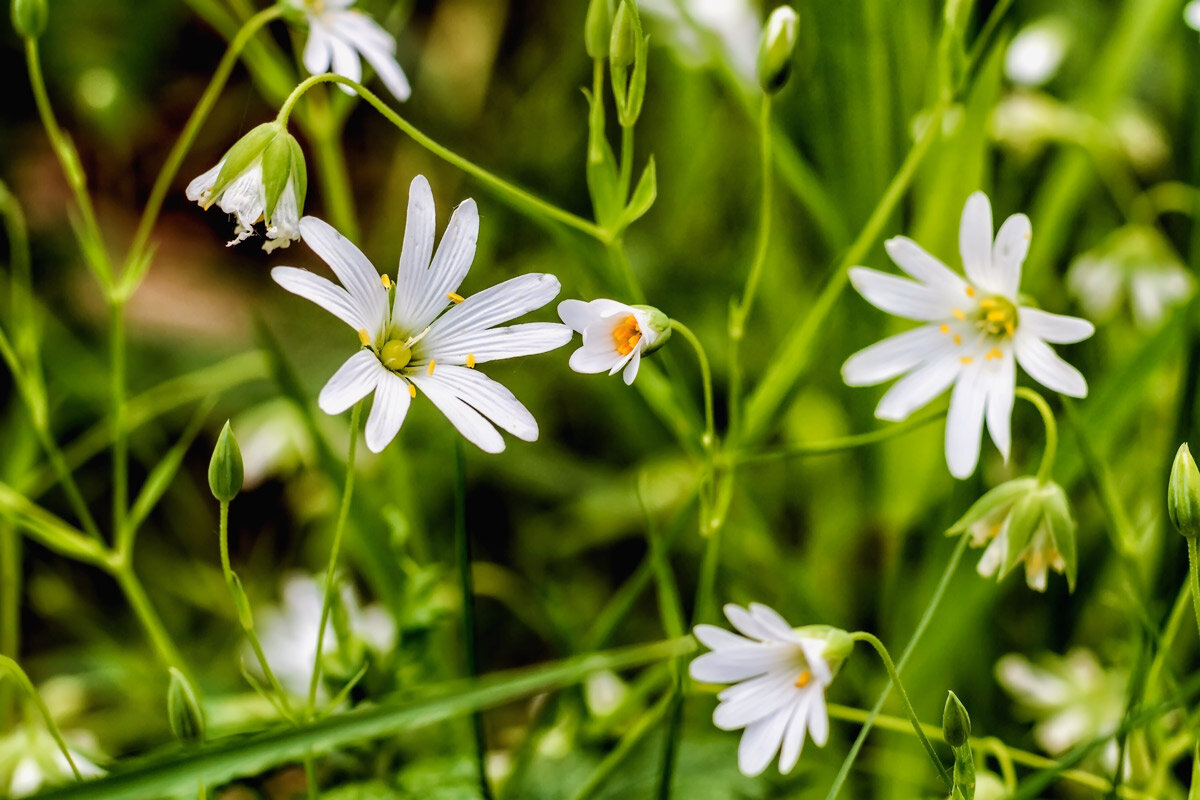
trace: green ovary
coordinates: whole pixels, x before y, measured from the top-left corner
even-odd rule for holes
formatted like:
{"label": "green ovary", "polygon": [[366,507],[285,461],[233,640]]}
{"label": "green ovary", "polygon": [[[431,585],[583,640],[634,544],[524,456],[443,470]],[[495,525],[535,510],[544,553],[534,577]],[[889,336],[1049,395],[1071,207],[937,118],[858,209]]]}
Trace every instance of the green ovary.
{"label": "green ovary", "polygon": [[396,339],[391,339],[384,344],[380,351],[380,358],[385,367],[394,371],[399,371],[409,364],[412,356],[411,348],[407,347],[404,341]]}

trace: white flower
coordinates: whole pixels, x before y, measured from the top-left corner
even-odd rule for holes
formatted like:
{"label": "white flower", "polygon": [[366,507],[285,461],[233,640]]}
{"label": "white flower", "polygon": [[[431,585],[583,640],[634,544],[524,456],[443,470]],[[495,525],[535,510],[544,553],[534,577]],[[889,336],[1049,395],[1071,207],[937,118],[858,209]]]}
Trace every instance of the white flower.
{"label": "white flower", "polygon": [[1016,84],[1032,87],[1042,85],[1052,78],[1060,66],[1067,49],[1069,29],[1059,20],[1045,19],[1034,23],[1024,28],[1013,37],[1005,56],[1005,72],[1008,78]]}
{"label": "white flower", "polygon": [[567,300],[558,305],[558,315],[575,332],[582,334],[583,345],[572,354],[568,365],[579,373],[597,373],[606,371],[612,375],[623,369],[623,381],[630,386],[636,377],[642,356],[662,345],[670,335],[669,319],[661,312],[648,306],[632,306],[608,299],[597,299],[590,302]]}
{"label": "white flower", "polygon": [[431,188],[422,175],[412,181],[401,259],[394,288],[387,276],[381,276],[359,249],[320,219],[305,217],[301,222],[302,239],[329,265],[340,280],[342,287],[303,269],[276,266],[271,275],[282,287],[321,306],[356,330],[361,348],[342,365],[321,390],[317,403],[327,414],[340,414],[374,391],[375,397],[365,431],[366,445],[378,453],[395,437],[419,388],[467,439],[488,453],[502,452],[506,444],[493,424],[526,441],[537,440],[537,421],[506,387],[474,370],[477,363],[545,352],[569,342],[570,330],[558,323],[531,323],[502,327],[493,327],[545,305],[558,294],[561,285],[552,274],[527,274],[506,281],[465,299],[456,293],[472,262],[478,233],[478,211],[470,198],[456,208],[435,254],[434,249],[435,208]]}
{"label": "white flower", "polygon": [[[0,740],[0,788],[4,797],[19,798],[33,795],[43,788],[75,781],[74,772],[54,739],[44,726],[18,727]],[[68,730],[64,734],[71,758],[83,779],[100,777],[105,771],[77,750],[75,744],[79,743],[89,751],[96,751],[94,738],[89,732]]]}
{"label": "white flower", "polygon": [[827,658],[827,640],[793,629],[777,612],[762,604],[753,603],[746,609],[730,603],[723,608],[726,616],[743,637],[712,625],[697,625],[694,630],[695,637],[712,651],[692,660],[689,673],[694,680],[709,683],[736,683],[717,695],[720,702],[713,715],[714,724],[725,731],[745,728],[738,750],[739,770],[748,777],[760,774],[779,752],[779,772],[786,774],[796,766],[807,734],[820,747],[826,743],[829,730],[824,690],[833,680],[833,669]]}
{"label": "white flower", "polygon": [[[293,574],[285,579],[282,588],[282,602],[280,606],[267,608],[261,613],[257,627],[261,646],[272,671],[286,690],[300,698],[307,694],[313,673],[323,602],[323,581],[305,574]],[[374,652],[383,654],[393,649],[396,641],[396,625],[386,609],[376,603],[363,608],[350,585],[342,585],[340,593],[341,609],[345,614],[349,634],[359,639]],[[322,656],[333,656],[345,643],[339,641],[331,618],[322,645]],[[259,666],[248,644],[242,657],[257,670]]]}
{"label": "white flower", "polygon": [[[987,547],[976,568],[981,577],[993,577],[1004,564],[1008,555],[1008,532],[1012,508],[1008,506],[1000,509],[996,514],[980,521],[968,529],[972,547]],[[1061,574],[1066,570],[1065,560],[1056,545],[1047,523],[1043,521],[1037,525],[1020,558],[1025,564],[1026,582],[1030,589],[1041,592],[1046,590],[1049,568]]]}
{"label": "white flower", "polygon": [[1200,0],[1193,0],[1185,6],[1183,13],[1185,23],[1194,30],[1200,31]]}
{"label": "white flower", "polygon": [[1129,225],[1115,231],[1096,247],[1079,257],[1067,271],[1067,284],[1071,293],[1090,316],[1098,320],[1111,319],[1127,299],[1135,323],[1139,328],[1152,329],[1159,325],[1169,310],[1187,301],[1195,291],[1195,280],[1160,232],[1148,226]]}
{"label": "white flower", "polygon": [[[762,32],[762,24],[758,11],[746,0],[654,0],[643,0],[639,5],[639,10],[661,19],[670,25],[669,39],[684,57],[695,60],[706,60],[706,44],[703,37],[712,37],[719,43],[735,74],[748,84],[754,84],[756,77],[756,60]],[[685,12],[696,28],[684,17]]]}
{"label": "white flower", "polygon": [[896,237],[884,243],[891,259],[915,281],[860,267],[850,269],[850,280],[865,300],[890,313],[927,324],[889,338],[852,355],[841,368],[847,385],[871,386],[904,375],[884,395],[875,411],[880,419],[901,421],[953,385],[946,431],[945,451],[950,473],[961,479],[973,473],[978,461],[982,427],[986,416],[989,434],[1006,460],[1008,456],[1017,362],[1035,380],[1052,390],[1076,397],[1086,396],[1088,384],[1080,373],[1054,353],[1049,344],[1081,341],[1095,332],[1091,322],[1019,305],[1021,268],[1031,236],[1029,219],[1021,213],[1008,217],[993,241],[990,203],[982,192],[976,192],[966,202],[960,227],[960,249],[966,273],[965,280],[906,237]]}
{"label": "white flower", "polygon": [[[309,23],[310,31],[303,55],[304,66],[314,75],[332,72],[356,82],[361,82],[362,72],[361,57],[366,59],[392,94],[400,101],[407,100],[412,92],[405,74],[395,59],[396,40],[368,15],[349,8],[355,0],[289,0],[290,4],[304,12]],[[348,93],[354,94],[349,87],[339,84],[339,88]]]}

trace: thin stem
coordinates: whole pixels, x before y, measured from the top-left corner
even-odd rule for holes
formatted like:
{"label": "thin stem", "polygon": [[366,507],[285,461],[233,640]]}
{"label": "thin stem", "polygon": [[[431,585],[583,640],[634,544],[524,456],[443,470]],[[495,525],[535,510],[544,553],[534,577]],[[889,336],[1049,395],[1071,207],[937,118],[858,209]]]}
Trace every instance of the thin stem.
{"label": "thin stem", "polygon": [[[965,551],[969,538],[964,536],[960,538],[944,570],[939,583],[900,658],[896,665],[896,673],[899,674],[915,650],[941,602]],[[891,680],[889,682],[864,720],[862,727],[849,752],[843,761],[836,777],[826,796],[826,800],[834,800],[848,776],[849,772],[886,700],[891,688]]]}
{"label": "thin stem", "polygon": [[755,298],[768,251],[773,199],[772,161],[770,127],[771,103],[772,95],[764,93],[759,123],[760,143],[760,166],[761,198],[759,214],[759,223],[754,253],[741,300],[734,315],[735,323],[731,325],[730,336],[739,340],[743,337],[745,320],[749,314]]}
{"label": "thin stem", "polygon": [[646,299],[623,245],[623,238],[619,236],[606,242],[606,251],[615,270],[625,282],[626,289],[635,303],[644,304]]}
{"label": "thin stem", "polygon": [[634,126],[622,126],[621,157],[619,171],[619,195],[623,204],[627,201],[632,179],[632,164],[634,152]]}
{"label": "thin stem", "polygon": [[[115,294],[110,301],[110,330],[111,370],[110,383],[113,433],[112,456],[112,509],[114,534],[118,539],[118,551],[122,550],[126,514],[128,509],[128,457],[127,434],[124,422],[126,384],[126,327],[124,317],[124,300]],[[132,530],[128,535],[132,538]]]}
{"label": "thin stem", "polygon": [[941,778],[948,788],[952,787],[953,782],[925,733],[918,715],[901,681],[895,665],[885,645],[873,634],[863,631],[851,633],[852,640],[866,642],[874,648],[886,668],[891,682],[896,688],[904,704],[914,732],[937,769]]}
{"label": "thin stem", "polygon": [[786,444],[781,447],[757,452],[724,452],[721,461],[739,465],[767,463],[794,457],[829,455],[890,440],[904,435],[945,417],[945,408],[935,408],[914,416],[903,422],[889,425],[878,430],[821,441]]}
{"label": "thin stem", "polygon": [[[474,592],[471,571],[471,551],[466,522],[466,469],[462,441],[455,438],[455,546],[461,596],[464,642],[464,651],[467,674],[472,680],[478,676],[478,670],[474,613]],[[477,776],[482,797],[489,800],[493,797],[486,772],[486,735],[482,713],[477,709],[472,715],[472,722]]]}
{"label": "thin stem", "polygon": [[359,433],[362,403],[358,402],[353,408],[350,421],[350,436],[348,449],[346,474],[341,503],[327,565],[321,615],[317,636],[316,649],[306,708],[306,719],[311,717],[316,705],[316,697],[321,675],[322,657],[325,633],[331,610],[332,599],[334,595],[335,574],[339,558],[342,539],[348,517],[354,487],[356,454]]}
{"label": "thin stem", "polygon": [[191,680],[191,674],[176,646],[150,602],[140,581],[134,572],[129,561],[121,561],[113,568],[112,573],[144,630],[148,636],[163,666],[177,669]]}
{"label": "thin stem", "polygon": [[312,95],[310,107],[309,125],[314,156],[324,198],[328,207],[330,218],[336,228],[353,241],[358,239],[358,218],[348,177],[345,157],[340,138],[343,121],[330,110],[327,92],[317,92]]}
{"label": "thin stem", "polygon": [[[22,587],[22,555],[20,535],[12,522],[5,520],[0,525],[0,655],[18,659],[20,639],[20,606]],[[7,729],[12,711],[11,694],[7,685],[0,688],[0,730]]]}
{"label": "thin stem", "polygon": [[1189,576],[1190,588],[1198,627],[1200,631],[1200,541],[1195,537],[1191,537],[1186,540],[1189,560]]}
{"label": "thin stem", "polygon": [[285,125],[295,104],[309,89],[320,83],[338,83],[351,87],[383,116],[417,143],[435,155],[479,180],[513,205],[543,219],[555,221],[577,230],[601,242],[607,242],[612,238],[609,232],[585,219],[562,209],[508,182],[443,146],[419,130],[391,108],[375,94],[356,82],[335,74],[322,74],[308,77],[298,85],[280,108],[278,120]]}
{"label": "thin stem", "polygon": [[683,323],[675,319],[670,319],[670,330],[677,332],[686,339],[695,352],[701,373],[704,399],[705,427],[702,444],[707,451],[712,452],[716,444],[713,404],[713,388],[711,371],[707,355],[698,337]]}
{"label": "thin stem", "polygon": [[282,15],[284,6],[276,4],[254,15],[244,23],[233,38],[165,161],[156,178],[132,241],[125,265],[126,270],[143,256],[154,226],[171,185],[178,173],[184,158],[194,143],[200,129],[219,97],[244,47],[261,28]]}
{"label": "thin stem", "polygon": [[1018,387],[1015,392],[1015,396],[1026,400],[1036,407],[1042,418],[1045,427],[1046,441],[1042,457],[1036,477],[1040,484],[1044,484],[1049,478],[1052,471],[1056,455],[1058,440],[1058,429],[1054,415],[1045,399],[1037,392],[1026,387]]}

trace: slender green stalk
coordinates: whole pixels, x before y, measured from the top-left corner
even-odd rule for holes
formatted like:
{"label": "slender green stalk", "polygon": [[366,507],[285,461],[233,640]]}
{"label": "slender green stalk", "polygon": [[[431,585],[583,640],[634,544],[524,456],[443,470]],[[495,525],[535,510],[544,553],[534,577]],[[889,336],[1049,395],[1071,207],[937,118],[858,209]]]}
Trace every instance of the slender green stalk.
{"label": "slender green stalk", "polygon": [[44,701],[25,672],[15,660],[6,656],[0,655],[0,673],[6,673],[20,685],[42,716],[48,732],[54,740],[65,759],[77,781],[83,781],[82,776],[66,743],[53,717]]}
{"label": "slender green stalk", "polygon": [[[969,538],[964,536],[960,538],[944,570],[938,585],[901,656],[895,667],[896,675],[901,671],[916,648],[939,606],[965,551]],[[864,743],[890,692],[892,681],[889,682],[864,720],[859,733],[842,763],[837,775],[826,796],[826,800],[834,800],[840,791]]]}
{"label": "slender green stalk", "polygon": [[113,295],[110,302],[110,329],[111,373],[110,377],[112,428],[112,510],[114,535],[120,537],[125,527],[125,517],[128,510],[128,439],[124,421],[126,385],[126,328],[124,316],[124,301],[121,296]]}
{"label": "slender green stalk", "polygon": [[326,92],[315,92],[311,95],[309,123],[307,127],[311,130],[311,140],[318,175],[321,182],[322,197],[328,208],[331,221],[338,230],[353,241],[359,238],[358,217],[349,180],[344,152],[341,141],[343,122],[329,107],[329,98]]}
{"label": "slender green stalk", "polygon": [[321,615],[318,629],[314,664],[309,688],[305,718],[311,718],[316,705],[316,697],[321,677],[322,657],[325,633],[335,591],[335,574],[339,559],[342,539],[349,513],[356,471],[356,452],[358,443],[362,405],[361,401],[353,407],[350,422],[350,437],[348,449],[346,474],[341,503],[327,565]]}
{"label": "slender green stalk", "polygon": [[630,298],[637,304],[645,304],[646,297],[638,281],[632,265],[625,250],[622,236],[618,236],[606,242],[606,251],[614,270],[618,273],[625,284],[625,288],[629,293]]}
{"label": "slender green stalk", "polygon": [[332,73],[311,76],[300,83],[280,108],[278,120],[285,125],[296,102],[312,87],[321,83],[338,83],[351,87],[386,119],[431,153],[479,180],[512,205],[542,219],[554,221],[575,229],[603,243],[612,239],[609,232],[585,219],[562,209],[502,179],[438,143],[419,130],[391,108],[375,94],[358,83]]}
{"label": "slender green stalk", "polygon": [[1058,445],[1058,432],[1056,420],[1046,400],[1037,392],[1026,387],[1018,387],[1015,392],[1015,396],[1026,400],[1035,406],[1042,418],[1045,427],[1046,441],[1042,457],[1036,477],[1039,483],[1045,483],[1049,478],[1053,468]]}
{"label": "slender green stalk", "polygon": [[177,669],[191,680],[191,675],[180,653],[147,596],[129,561],[120,561],[111,572],[121,589],[139,622],[149,638],[163,666]]}
{"label": "slender green stalk", "polygon": [[829,455],[879,443],[902,436],[945,417],[945,408],[928,409],[902,422],[889,425],[878,430],[821,441],[796,443],[757,452],[724,452],[722,460],[739,465],[750,464],[761,464],[796,457]]}
{"label": "slender green stalk", "polygon": [[670,328],[684,337],[695,352],[700,370],[703,387],[705,422],[705,427],[702,443],[703,447],[711,453],[714,449],[716,444],[713,402],[713,387],[711,371],[708,359],[702,344],[696,335],[683,323],[675,319],[670,319]]}
{"label": "slender green stalk", "polygon": [[622,126],[621,156],[619,168],[619,193],[622,203],[627,201],[632,179],[632,164],[634,152],[634,126]]}
{"label": "slender green stalk", "polygon": [[939,775],[948,788],[952,788],[953,782],[925,733],[918,715],[901,681],[895,665],[885,645],[873,634],[863,631],[851,633],[852,640],[866,642],[874,648],[887,670],[891,684],[895,686],[904,704],[913,730],[938,771]]}
{"label": "slender green stalk", "polygon": [[[474,680],[478,675],[478,668],[475,632],[474,605],[474,592],[471,571],[471,551],[466,522],[466,469],[462,441],[455,437],[455,547],[462,607],[465,663],[468,677]],[[472,721],[477,777],[482,797],[489,800],[493,797],[486,771],[486,734],[482,713],[477,710],[472,713]]]}
{"label": "slender green stalk", "polygon": [[[5,519],[0,525],[0,655],[15,659],[19,656],[20,638],[20,607],[22,588],[22,554],[20,537],[15,525]],[[7,729],[12,712],[11,697],[8,686],[0,687],[0,730]]]}
{"label": "slender green stalk", "polygon": [[1198,627],[1200,631],[1200,541],[1195,537],[1191,537],[1186,540],[1189,560],[1189,583]]}

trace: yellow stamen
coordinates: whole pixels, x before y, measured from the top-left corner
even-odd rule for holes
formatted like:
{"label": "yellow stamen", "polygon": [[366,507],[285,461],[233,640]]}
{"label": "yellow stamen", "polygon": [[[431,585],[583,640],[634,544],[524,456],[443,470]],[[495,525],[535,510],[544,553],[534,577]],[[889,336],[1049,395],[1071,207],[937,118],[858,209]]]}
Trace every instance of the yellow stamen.
{"label": "yellow stamen", "polygon": [[434,373],[436,361],[431,359],[427,368],[427,375],[432,376]]}
{"label": "yellow stamen", "polygon": [[642,335],[635,315],[629,315],[614,328],[612,335],[617,352],[623,356],[632,352],[639,342]]}
{"label": "yellow stamen", "polygon": [[965,356],[960,358],[960,362],[965,365],[971,364],[973,362],[973,358],[969,356]]}
{"label": "yellow stamen", "polygon": [[454,292],[448,292],[447,296],[449,300],[456,304],[460,303],[464,301],[464,297]]}
{"label": "yellow stamen", "polygon": [[997,360],[1003,358],[1003,353],[997,348],[993,348],[986,354],[985,358],[988,360]]}
{"label": "yellow stamen", "polygon": [[408,383],[408,391],[411,398],[415,398],[417,394],[416,388],[414,384]]}
{"label": "yellow stamen", "polygon": [[950,330],[948,324],[942,324],[940,327],[940,332],[943,334],[949,334]]}
{"label": "yellow stamen", "polygon": [[986,319],[991,322],[1000,322],[1004,321],[1008,318],[1008,314],[1003,309],[987,312]]}
{"label": "yellow stamen", "polygon": [[466,358],[466,366],[469,368],[474,368],[476,363],[475,355],[469,353]]}
{"label": "yellow stamen", "polygon": [[392,283],[389,276],[386,273],[381,276],[381,283],[384,289],[388,291],[391,287]]}
{"label": "yellow stamen", "polygon": [[955,334],[953,338],[954,343],[956,346],[962,344],[962,339],[961,335]]}
{"label": "yellow stamen", "polygon": [[998,305],[994,298],[986,298],[981,300],[979,304],[981,308],[988,309],[994,308]]}
{"label": "yellow stamen", "polygon": [[964,289],[967,296],[972,298],[976,296],[976,290],[972,287],[968,286]]}
{"label": "yellow stamen", "polygon": [[371,347],[371,339],[366,329],[358,329],[358,335],[362,346],[367,347]]}
{"label": "yellow stamen", "polygon": [[966,315],[964,311],[957,309],[952,309],[952,314],[956,319],[961,320],[965,319]]}
{"label": "yellow stamen", "polygon": [[812,679],[812,673],[808,670],[804,670],[799,675],[796,680],[794,685],[798,688],[803,688],[809,684]]}
{"label": "yellow stamen", "polygon": [[1015,329],[1014,324],[1010,321],[1005,324],[1005,329],[1008,336],[1013,336]]}

